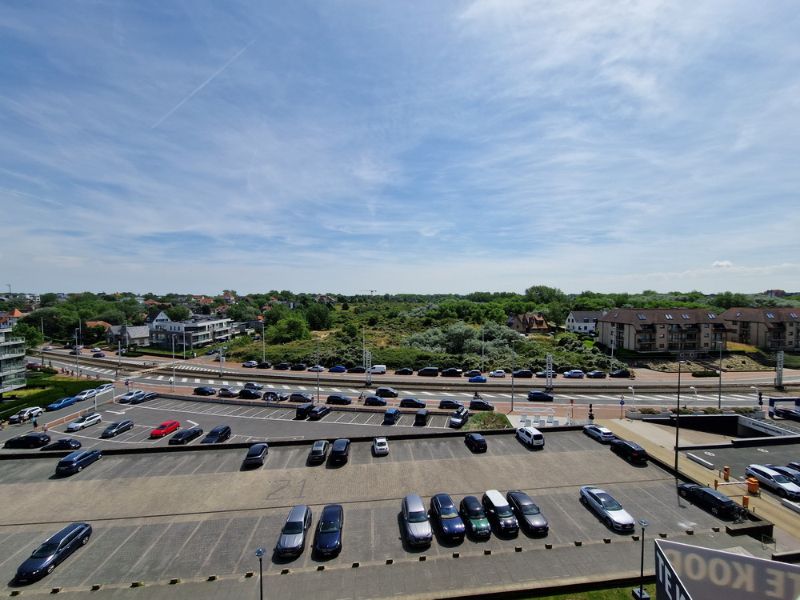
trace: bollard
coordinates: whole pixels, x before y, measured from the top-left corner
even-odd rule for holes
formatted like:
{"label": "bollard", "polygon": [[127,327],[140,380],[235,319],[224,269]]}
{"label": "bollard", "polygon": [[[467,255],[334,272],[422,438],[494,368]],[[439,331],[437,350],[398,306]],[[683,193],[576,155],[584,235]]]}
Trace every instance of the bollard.
{"label": "bollard", "polygon": [[290,573],[290,569],[286,568],[282,569],[281,570],[281,575],[285,575]]}
{"label": "bollard", "polygon": [[742,499],[742,506],[746,509],[750,508],[749,507],[749,500],[750,500],[749,496],[743,496]]}
{"label": "bollard", "polygon": [[142,587],[144,586],[144,583],[140,581],[134,581],[136,582],[132,582],[130,586],[131,588]]}
{"label": "bollard", "polygon": [[246,577],[244,578],[250,578],[254,576],[254,572],[252,571],[247,571],[244,576]]}
{"label": "bollard", "polygon": [[483,554],[486,556],[490,556],[492,553],[491,549],[484,549]]}
{"label": "bollard", "polygon": [[685,531],[686,534],[692,536],[690,535],[694,535],[694,530],[690,528]]}
{"label": "bollard", "polygon": [[748,477],[746,480],[747,484],[747,488],[748,494],[756,496],[759,495],[759,483],[757,479],[753,477]]}
{"label": "bollard", "polygon": [[61,588],[59,587],[55,587],[53,588],[52,588],[50,593],[52,594],[56,594],[60,592],[61,590]]}
{"label": "bollard", "polygon": [[320,572],[325,570],[325,565],[318,565],[316,569],[319,573]]}
{"label": "bollard", "polygon": [[718,488],[718,480],[716,479],[714,479],[714,489],[717,490]]}
{"label": "bollard", "polygon": [[452,555],[453,558],[458,558],[460,557],[460,553],[458,552],[453,552]]}
{"label": "bollard", "polygon": [[514,549],[516,553],[518,553],[522,552],[522,547],[520,546],[514,546],[516,547]]}
{"label": "bollard", "polygon": [[605,544],[610,544],[611,542],[611,538],[603,538],[604,545]]}
{"label": "bollard", "polygon": [[545,545],[545,549],[549,549],[548,550],[552,549],[553,546],[552,543],[546,543]]}
{"label": "bollard", "polygon": [[574,545],[577,547],[583,546],[582,545],[582,541],[574,541]]}
{"label": "bollard", "polygon": [[420,555],[418,558],[419,562],[425,562],[426,560],[426,556],[424,555]]}
{"label": "bollard", "polygon": [[724,481],[728,482],[730,478],[730,467],[728,466],[724,466],[723,469],[723,477]]}

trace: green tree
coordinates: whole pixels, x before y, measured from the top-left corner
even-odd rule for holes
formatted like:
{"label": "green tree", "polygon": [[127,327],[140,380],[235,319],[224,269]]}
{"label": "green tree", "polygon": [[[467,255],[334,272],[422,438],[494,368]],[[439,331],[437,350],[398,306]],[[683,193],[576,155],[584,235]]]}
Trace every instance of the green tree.
{"label": "green tree", "polygon": [[310,339],[310,332],[307,323],[300,315],[290,315],[267,329],[266,332],[267,341],[274,344],[286,343],[297,340]]}
{"label": "green tree", "polygon": [[173,321],[183,321],[189,319],[191,315],[191,311],[187,307],[182,305],[178,305],[169,308],[165,311],[168,317]]}
{"label": "green tree", "polygon": [[14,336],[24,338],[27,348],[33,348],[42,344],[44,340],[40,329],[28,324],[24,322],[18,322],[14,327],[12,332]]}
{"label": "green tree", "polygon": [[305,317],[309,327],[312,330],[322,330],[329,329],[331,325],[331,311],[326,305],[319,303],[312,303],[305,310]]}

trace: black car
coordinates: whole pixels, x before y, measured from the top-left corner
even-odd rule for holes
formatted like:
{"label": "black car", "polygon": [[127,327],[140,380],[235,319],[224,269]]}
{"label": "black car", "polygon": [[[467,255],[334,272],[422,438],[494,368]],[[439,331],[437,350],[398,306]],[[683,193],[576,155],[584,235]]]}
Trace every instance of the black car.
{"label": "black car", "polygon": [[265,460],[268,454],[268,445],[265,441],[251,445],[243,461],[243,465],[242,466],[247,468],[252,467],[263,466]]}
{"label": "black car", "polygon": [[471,370],[464,371],[463,376],[469,378],[479,376],[483,373],[480,370],[476,369],[471,369]]}
{"label": "black car", "polygon": [[335,440],[332,445],[329,457],[329,464],[345,464],[348,460],[351,443],[349,439],[343,438]]}
{"label": "black car", "polygon": [[319,420],[331,412],[330,407],[325,405],[317,405],[312,408],[308,415],[308,419],[314,421]]}
{"label": "black car", "polygon": [[200,443],[203,444],[210,444],[223,443],[231,437],[231,428],[226,425],[220,425],[209,431]]}
{"label": "black car", "polygon": [[482,540],[489,539],[491,535],[491,528],[482,505],[476,496],[467,496],[462,499],[459,512],[465,524],[467,534],[474,539],[478,539]]}
{"label": "black car", "polygon": [[25,449],[40,448],[50,443],[51,439],[49,435],[41,432],[29,432],[29,433],[12,438],[6,441],[3,447],[9,449]]}
{"label": "black car", "polygon": [[82,445],[80,441],[72,438],[62,438],[40,448],[40,451],[77,450],[75,449],[80,449]]}
{"label": "black car", "polygon": [[341,551],[342,545],[342,534],[344,519],[342,506],[338,504],[331,504],[324,507],[320,516],[314,539],[312,550],[317,556],[323,557],[336,555]]}
{"label": "black car", "polygon": [[527,369],[521,369],[512,372],[512,378],[533,378],[534,375],[532,370]]}
{"label": "black car", "polygon": [[442,537],[446,540],[452,543],[459,543],[464,540],[466,529],[465,524],[460,515],[453,501],[449,495],[444,493],[440,493],[433,496],[430,503],[430,516],[434,523],[439,529]]}
{"label": "black car", "polygon": [[412,375],[414,371],[413,370],[412,368],[404,367],[405,368],[400,368],[395,370],[394,373],[396,375]]}
{"label": "black car", "polygon": [[238,397],[239,393],[235,388],[229,387],[221,387],[218,391],[218,397],[225,398],[233,398]]}
{"label": "black car", "polygon": [[[535,377],[538,378],[547,378],[548,374],[547,370],[543,370],[535,373]],[[551,378],[557,378],[558,374],[556,371],[551,370],[549,374],[550,374]]]}
{"label": "black car", "polygon": [[487,452],[487,445],[486,440],[483,435],[476,433],[468,433],[465,437],[465,443],[468,448],[473,452]]}
{"label": "black car", "polygon": [[399,406],[403,408],[414,408],[418,409],[422,408],[426,408],[426,403],[417,399],[413,398],[403,398],[400,402]]}
{"label": "black car", "polygon": [[291,371],[304,371],[307,369],[307,365],[304,363],[295,363],[297,364],[292,364],[290,368]]}
{"label": "black car", "polygon": [[482,399],[474,399],[470,401],[469,408],[470,410],[485,411],[494,411],[494,405],[487,401]]}
{"label": "black car", "polygon": [[263,389],[263,385],[256,382],[250,381],[244,383],[244,389],[248,389],[252,390],[259,391]]}
{"label": "black car", "polygon": [[382,398],[393,398],[398,397],[398,392],[394,388],[390,387],[378,387],[375,391],[375,395]]}
{"label": "black car", "polygon": [[601,370],[592,370],[586,373],[586,378],[606,378],[607,376],[606,372],[605,372]]}
{"label": "black car", "polygon": [[239,398],[244,399],[261,399],[262,395],[260,391],[254,389],[246,388],[239,391]]}
{"label": "black car", "polygon": [[256,368],[261,369],[267,369],[271,368],[272,364],[268,361],[260,361],[256,366]]}
{"label": "black car", "polygon": [[678,485],[678,492],[680,496],[687,499],[716,516],[726,519],[734,519],[739,513],[739,506],[727,496],[712,488],[698,485],[693,483],[682,483]]}
{"label": "black car", "polygon": [[39,580],[51,572],[77,549],[87,544],[92,532],[92,527],[86,523],[72,523],[49,538],[36,549],[18,568],[13,581],[18,584],[28,583]]}
{"label": "black car", "polygon": [[648,455],[645,449],[633,442],[621,439],[614,439],[610,441],[610,450],[629,462],[637,464],[646,464],[648,460]]}
{"label": "black car", "polygon": [[455,410],[463,407],[463,403],[459,401],[451,399],[442,399],[439,403],[438,408],[447,410],[451,409]]}
{"label": "black car", "polygon": [[439,371],[438,367],[428,366],[430,367],[425,367],[417,371],[417,376],[436,377],[439,375]]}
{"label": "black car", "polygon": [[527,400],[536,402],[547,401],[552,402],[554,399],[553,395],[543,391],[537,390],[530,390],[527,395]]}
{"label": "black car", "polygon": [[352,403],[352,399],[347,396],[339,394],[333,394],[328,396],[326,400],[326,404],[339,405],[348,405]]}
{"label": "black car", "polygon": [[325,462],[330,448],[330,443],[326,440],[319,440],[314,442],[307,458],[308,464],[319,464]]}
{"label": "black car", "polygon": [[312,402],[306,402],[297,406],[295,414],[295,419],[302,420],[306,419],[310,415],[312,410],[317,406]]}
{"label": "black car", "polygon": [[184,445],[203,435],[203,429],[199,427],[191,427],[191,428],[178,431],[169,439],[168,444],[171,445]]}
{"label": "black car", "polygon": [[286,362],[277,363],[274,367],[275,370],[288,370],[291,368],[291,364]]}
{"label": "black car", "polygon": [[458,368],[450,368],[442,369],[441,374],[442,377],[460,377],[462,374],[462,370]]}
{"label": "black car", "polygon": [[627,369],[617,369],[610,372],[609,376],[613,378],[628,378],[631,376],[631,372]]}
{"label": "black car", "polygon": [[108,425],[102,433],[100,437],[103,438],[111,438],[116,436],[120,434],[133,428],[134,424],[133,420],[122,420],[124,421],[114,422]]}
{"label": "black car", "polygon": [[370,396],[366,397],[364,401],[364,406],[387,406],[387,401],[383,398],[376,396]]}
{"label": "black car", "polygon": [[196,387],[193,391],[195,395],[204,396],[212,396],[216,394],[216,390],[212,387],[208,386],[202,386]]}
{"label": "black car", "polygon": [[154,399],[158,397],[158,393],[154,392],[146,392],[142,394],[131,398],[130,403],[132,405],[137,405]]}
{"label": "black car", "polygon": [[100,459],[102,456],[101,450],[76,450],[63,458],[58,462],[55,473],[60,476],[65,475],[71,475],[80,472],[86,467]]}
{"label": "black car", "polygon": [[528,494],[519,490],[511,490],[505,495],[519,523],[526,532],[535,535],[546,535],[549,531],[549,525],[547,520],[542,514],[540,509],[533,501]]}
{"label": "black car", "polygon": [[312,402],[313,404],[314,399],[312,395],[307,393],[299,392],[294,392],[289,395],[288,400],[291,402],[298,402],[307,403]]}
{"label": "black car", "polygon": [[429,411],[426,409],[419,409],[415,415],[414,426],[426,426],[428,421],[429,415]]}
{"label": "black car", "polygon": [[366,371],[365,367],[361,366],[355,366],[347,369],[347,373],[351,373],[360,374],[367,372]]}
{"label": "black car", "polygon": [[272,390],[267,390],[269,391],[264,392],[262,397],[265,401],[272,402],[277,402],[286,399],[286,396],[281,395],[280,393]]}

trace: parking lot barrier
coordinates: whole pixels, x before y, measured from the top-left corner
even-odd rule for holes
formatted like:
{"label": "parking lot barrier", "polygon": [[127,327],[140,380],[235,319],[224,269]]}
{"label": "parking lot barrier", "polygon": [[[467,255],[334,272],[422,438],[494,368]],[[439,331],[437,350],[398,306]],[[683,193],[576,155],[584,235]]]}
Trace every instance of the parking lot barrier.
{"label": "parking lot barrier", "polygon": [[97,591],[101,589],[103,585],[99,584],[93,584],[90,589],[92,590],[90,591]]}
{"label": "parking lot barrier", "polygon": [[576,547],[581,547],[582,545],[582,541],[580,541],[577,540],[573,542]]}
{"label": "parking lot barrier", "polygon": [[135,581],[130,584],[130,587],[133,588],[143,587],[144,586],[144,582],[140,581]]}
{"label": "parking lot barrier", "polygon": [[10,594],[11,597],[20,596],[22,592],[19,590],[12,590]]}
{"label": "parking lot barrier", "polygon": [[359,568],[360,566],[360,562],[353,562],[351,566],[351,568]]}
{"label": "parking lot barrier", "polygon": [[318,565],[316,568],[317,571],[320,572],[325,570],[325,565]]}
{"label": "parking lot barrier", "polygon": [[252,571],[247,571],[249,572],[245,572],[244,577],[246,578],[250,578],[254,576],[254,572]]}
{"label": "parking lot barrier", "polygon": [[640,537],[638,534],[633,534],[632,536],[631,534],[632,541],[639,541]]}
{"label": "parking lot barrier", "polygon": [[280,573],[281,575],[285,575],[290,573],[290,569],[286,568],[283,568]]}
{"label": "parking lot barrier", "polygon": [[386,565],[392,565],[394,561],[392,560],[394,559],[388,558],[390,559],[386,559],[385,562]]}
{"label": "parking lot barrier", "polygon": [[490,556],[492,554],[492,550],[490,549],[484,549],[484,552],[483,552],[485,556]]}
{"label": "parking lot barrier", "polygon": [[179,578],[171,578],[169,582],[170,585],[175,585],[181,583],[181,579]]}
{"label": "parking lot barrier", "polygon": [[606,544],[610,544],[611,542],[611,538],[603,538],[603,542]]}
{"label": "parking lot barrier", "polygon": [[211,575],[207,577],[206,581],[211,582],[215,581],[218,579],[217,575]]}
{"label": "parking lot barrier", "polygon": [[522,547],[520,546],[515,546],[514,550],[517,554],[518,553],[522,552]]}
{"label": "parking lot barrier", "polygon": [[459,558],[460,556],[460,552],[453,552],[452,555],[453,558]]}

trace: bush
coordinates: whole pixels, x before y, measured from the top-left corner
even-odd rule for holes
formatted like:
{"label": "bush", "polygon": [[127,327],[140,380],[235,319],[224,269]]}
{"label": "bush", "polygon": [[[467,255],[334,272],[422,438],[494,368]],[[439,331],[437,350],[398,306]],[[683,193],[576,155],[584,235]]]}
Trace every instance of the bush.
{"label": "bush", "polygon": [[485,430],[508,429],[513,428],[505,414],[494,412],[481,412],[477,413],[473,413],[462,430]]}
{"label": "bush", "polygon": [[721,409],[714,407],[706,407],[702,409],[702,412],[706,414],[722,414],[723,411]]}
{"label": "bush", "polygon": [[650,407],[643,407],[638,410],[638,413],[651,415],[660,414],[660,409],[658,409]]}

